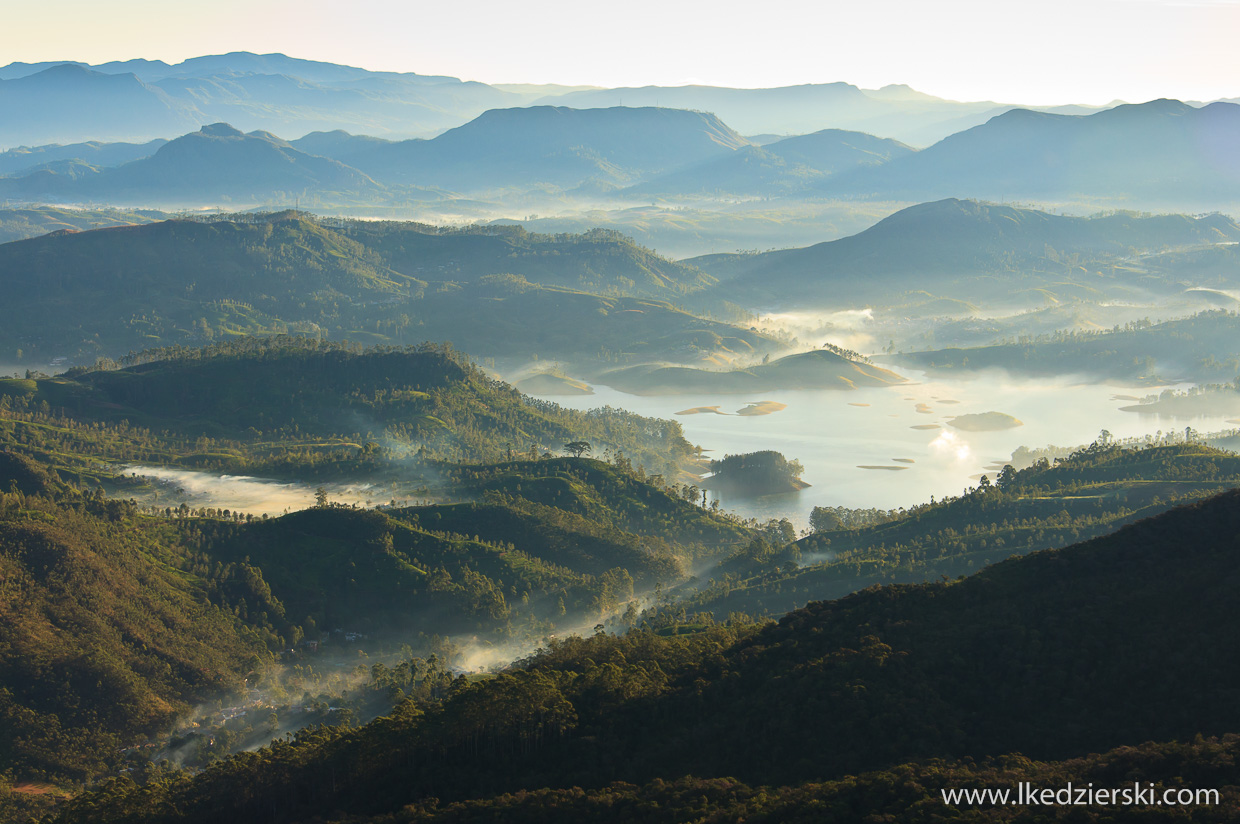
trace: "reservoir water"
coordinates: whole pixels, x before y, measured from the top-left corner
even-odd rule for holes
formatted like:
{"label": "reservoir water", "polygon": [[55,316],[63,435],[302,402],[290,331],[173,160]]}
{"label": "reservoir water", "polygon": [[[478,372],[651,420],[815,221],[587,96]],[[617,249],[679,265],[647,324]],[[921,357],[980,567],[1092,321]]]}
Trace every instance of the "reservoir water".
{"label": "reservoir water", "polygon": [[[1236,429],[1234,421],[1220,415],[1169,419],[1120,411],[1138,398],[1167,387],[1124,387],[1077,382],[1018,380],[994,374],[971,380],[928,379],[916,374],[906,385],[850,391],[810,390],[766,392],[756,395],[635,396],[597,385],[593,395],[546,397],[561,405],[579,410],[609,405],[680,422],[687,438],[711,457],[773,449],[801,462],[809,488],[793,494],[754,499],[721,499],[722,505],[745,516],[763,519],[785,517],[803,529],[813,506],[892,509],[926,502],[933,496],[958,495],[985,473],[993,479],[1018,447],[1075,447],[1093,442],[1104,428],[1119,439],[1192,429],[1205,433]],[[157,484],[143,502],[175,507],[181,502],[243,512],[276,514],[313,505],[315,485],[166,468],[131,466],[123,470],[152,478]],[[363,484],[327,485],[332,500],[367,506],[406,496],[402,492]],[[999,431],[965,431],[951,426],[953,416],[999,412],[1019,420],[1022,425]],[[778,410],[764,415],[736,415],[737,411],[768,400]],[[675,414],[692,408],[711,406],[723,413]]]}
{"label": "reservoir water", "polygon": [[[958,495],[984,472],[992,478],[1018,447],[1075,446],[1092,443],[1104,428],[1118,438],[1137,437],[1191,427],[1202,433],[1236,428],[1223,417],[1163,418],[1120,411],[1138,398],[1168,387],[1123,388],[1115,385],[1029,380],[990,374],[970,380],[931,378],[910,373],[910,384],[850,391],[818,390],[774,391],[753,395],[634,396],[596,385],[594,395],[547,397],[564,406],[582,410],[611,404],[645,415],[679,420],[689,441],[704,447],[710,457],[772,449],[805,465],[803,479],[812,486],[798,493],[752,500],[722,500],[722,504],[745,515],[763,518],[787,517],[803,528],[814,505],[890,509],[926,502],[931,496]],[[1001,412],[1019,419],[1023,425],[1002,431],[972,432],[951,427],[949,420],[956,415]],[[695,407],[718,406],[720,412],[732,413],[765,400],[787,405],[784,409],[767,415],[675,414]]]}

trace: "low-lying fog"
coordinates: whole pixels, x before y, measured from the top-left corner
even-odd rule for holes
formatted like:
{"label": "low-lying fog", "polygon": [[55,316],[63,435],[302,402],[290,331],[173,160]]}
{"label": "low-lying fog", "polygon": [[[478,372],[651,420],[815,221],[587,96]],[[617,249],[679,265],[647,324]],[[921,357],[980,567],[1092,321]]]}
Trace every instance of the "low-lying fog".
{"label": "low-lying fog", "polygon": [[[151,480],[151,491],[131,496],[143,504],[174,508],[184,503],[193,508],[207,507],[254,515],[268,514],[273,516],[314,506],[318,485],[296,482],[285,482],[247,476],[221,475],[208,472],[137,465],[130,465],[119,470],[122,475],[137,475]],[[394,498],[398,503],[413,503],[389,487],[367,484],[322,484],[331,502],[372,506],[390,503]]]}

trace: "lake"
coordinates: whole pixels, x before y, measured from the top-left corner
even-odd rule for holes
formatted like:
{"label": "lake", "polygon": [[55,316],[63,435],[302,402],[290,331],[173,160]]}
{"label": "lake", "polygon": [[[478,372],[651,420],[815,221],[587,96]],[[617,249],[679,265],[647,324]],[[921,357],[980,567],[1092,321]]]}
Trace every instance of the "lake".
{"label": "lake", "polygon": [[[992,373],[972,379],[943,379],[909,373],[912,384],[845,391],[820,390],[774,391],[751,396],[734,395],[636,396],[595,385],[595,395],[547,397],[564,406],[581,410],[610,404],[645,415],[679,420],[689,441],[703,446],[711,457],[773,449],[805,465],[803,479],[812,486],[798,493],[754,500],[723,500],[720,504],[750,517],[787,517],[804,528],[813,505],[890,509],[926,502],[931,496],[958,495],[984,473],[996,477],[991,462],[1006,462],[1017,447],[1074,446],[1092,443],[1104,428],[1120,439],[1192,427],[1202,433],[1235,428],[1221,416],[1168,420],[1119,410],[1134,401],[1116,399],[1115,395],[1144,396],[1167,387],[1139,387],[1018,379]],[[1024,425],[1003,431],[969,432],[953,429],[947,422],[952,416],[993,411],[1012,415]],[[786,404],[786,409],[761,416],[674,413],[695,407],[716,406],[729,414],[762,400]]]}

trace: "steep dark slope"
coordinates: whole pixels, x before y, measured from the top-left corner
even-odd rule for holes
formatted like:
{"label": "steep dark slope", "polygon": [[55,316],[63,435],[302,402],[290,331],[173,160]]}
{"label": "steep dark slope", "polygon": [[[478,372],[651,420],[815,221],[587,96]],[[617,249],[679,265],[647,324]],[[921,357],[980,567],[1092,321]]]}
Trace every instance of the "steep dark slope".
{"label": "steep dark slope", "polygon": [[390,813],[421,799],[491,799],[496,806],[520,805],[530,789],[575,787],[600,788],[621,781],[730,776],[744,781],[785,784],[824,779],[931,758],[975,758],[1018,752],[1037,758],[1064,758],[1121,746],[1225,732],[1240,724],[1240,667],[1227,652],[1240,637],[1236,595],[1240,574],[1235,536],[1240,526],[1240,493],[1232,492],[1128,527],[1109,537],[1011,560],[959,582],[871,589],[839,601],[815,603],[756,633],[720,628],[682,638],[660,638],[648,633],[563,642],[527,662],[522,670],[463,688],[439,705],[400,707],[394,716],[352,733],[320,735],[228,763],[206,775],[125,798],[119,785],[108,798],[84,799],[63,821],[164,821],[173,808],[181,821],[252,820],[302,821],[333,811],[360,814]]}
{"label": "steep dark slope", "polygon": [[231,612],[234,599],[244,594],[258,610],[270,606],[239,577],[229,594],[217,588],[219,577],[205,579],[170,567],[167,560],[185,556],[184,545],[147,533],[130,506],[66,489],[37,464],[13,453],[0,452],[0,487],[12,491],[0,494],[0,702],[0,763],[12,776],[86,779],[117,763],[120,748],[165,724],[214,691],[239,684],[244,674],[270,657],[262,634],[249,628]]}

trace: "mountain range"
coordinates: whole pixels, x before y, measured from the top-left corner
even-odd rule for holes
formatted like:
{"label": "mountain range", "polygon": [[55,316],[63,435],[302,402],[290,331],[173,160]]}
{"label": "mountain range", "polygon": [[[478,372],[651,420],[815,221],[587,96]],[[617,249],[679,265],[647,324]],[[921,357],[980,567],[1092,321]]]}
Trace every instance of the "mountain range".
{"label": "mountain range", "polygon": [[[933,97],[901,85],[866,91],[843,82],[760,89],[700,86],[605,89],[553,85],[485,84],[444,76],[382,72],[273,54],[233,53],[192,58],[175,65],[143,59],[91,65],[74,61],[13,63],[0,68],[0,148],[49,142],[71,143],[92,140],[142,141],[170,137],[209,122],[227,121],[246,131],[264,130],[296,137],[312,131],[341,129],[387,137],[429,136],[468,121],[488,109],[528,105],[555,105],[586,109],[622,106],[683,108],[713,112],[746,134],[800,134],[829,128],[859,130],[923,146],[1013,107],[988,101],[964,103]],[[1055,110],[1075,114],[1095,109],[1066,105]]]}
{"label": "mountain range", "polygon": [[225,123],[216,123],[158,146],[153,154],[108,169],[62,161],[23,177],[0,178],[0,196],[59,196],[66,199],[128,203],[193,204],[222,199],[259,200],[282,194],[290,198],[309,192],[338,192],[353,196],[376,192],[380,187],[363,174],[334,160],[301,152],[274,135],[262,131],[245,134]]}
{"label": "mountain range", "polygon": [[471,190],[547,184],[569,189],[590,180],[612,183],[639,179],[732,153],[749,143],[712,114],[673,109],[627,108],[581,110],[563,107],[540,106],[531,108],[492,110],[431,140],[415,140],[379,145],[362,152],[350,152],[350,162],[382,182]]}
{"label": "mountain range", "polygon": [[[411,200],[485,196],[493,198],[572,197],[628,203],[663,199],[752,197],[910,202],[953,196],[998,200],[1092,200],[1118,205],[1137,203],[1193,212],[1233,206],[1240,182],[1240,104],[1218,102],[1199,108],[1178,101],[1160,100],[1077,116],[1015,109],[919,151],[897,141],[835,128],[781,139],[766,134],[749,141],[714,113],[666,108],[533,106],[492,109],[431,139],[395,140],[341,130],[315,131],[289,142],[261,129],[244,134],[231,124],[216,123],[167,142],[51,144],[0,153],[0,197],[15,201],[41,200],[213,206],[222,199],[259,205],[307,198],[323,207],[408,205]],[[106,75],[71,65],[0,83],[38,85],[54,74],[88,74],[92,83],[136,88],[133,76]],[[190,117],[178,108],[170,127]]]}

